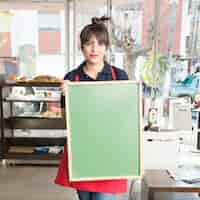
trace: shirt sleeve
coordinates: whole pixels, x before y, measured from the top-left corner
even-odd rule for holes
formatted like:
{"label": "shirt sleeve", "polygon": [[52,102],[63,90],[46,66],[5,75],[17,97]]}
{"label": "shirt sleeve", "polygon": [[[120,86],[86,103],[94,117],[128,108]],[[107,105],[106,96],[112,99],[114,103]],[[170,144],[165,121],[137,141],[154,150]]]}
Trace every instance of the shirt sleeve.
{"label": "shirt sleeve", "polygon": [[119,69],[117,71],[117,80],[129,80],[127,73],[123,70]]}
{"label": "shirt sleeve", "polygon": [[[61,102],[60,100],[61,104],[61,108],[65,108],[65,98],[61,93]],[[71,76],[73,75],[71,73],[67,73],[64,77],[64,80],[73,80]]]}

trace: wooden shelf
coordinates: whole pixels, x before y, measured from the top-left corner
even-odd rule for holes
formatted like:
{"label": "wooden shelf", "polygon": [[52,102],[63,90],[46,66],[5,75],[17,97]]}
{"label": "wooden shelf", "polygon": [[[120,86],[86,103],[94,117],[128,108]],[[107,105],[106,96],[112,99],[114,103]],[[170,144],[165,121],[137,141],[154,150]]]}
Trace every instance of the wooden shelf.
{"label": "wooden shelf", "polygon": [[15,138],[11,137],[9,138],[5,138],[6,144],[9,146],[18,146],[16,145],[25,146],[64,146],[64,145],[66,142],[66,138],[64,137],[55,138],[43,137],[13,137]]}
{"label": "wooden shelf", "polygon": [[56,100],[58,99],[34,99],[36,100],[32,99],[6,99],[6,98],[2,100],[5,102],[33,102],[37,103],[44,102],[51,102],[60,103],[60,99]]}
{"label": "wooden shelf", "polygon": [[4,159],[13,159],[18,160],[16,159],[23,160],[59,160],[61,159],[61,155],[63,154],[44,154],[28,153],[8,153],[4,155]]}
{"label": "wooden shelf", "polygon": [[4,82],[3,84],[2,82],[0,86],[7,87],[21,86],[24,87],[38,87],[36,86],[41,87],[60,87],[61,85],[61,83],[56,83],[40,82],[17,82],[19,83],[15,82],[11,83]]}
{"label": "wooden shelf", "polygon": [[27,117],[12,117],[5,119],[5,126],[6,128],[19,129],[66,129],[65,120],[62,118],[45,118]]}

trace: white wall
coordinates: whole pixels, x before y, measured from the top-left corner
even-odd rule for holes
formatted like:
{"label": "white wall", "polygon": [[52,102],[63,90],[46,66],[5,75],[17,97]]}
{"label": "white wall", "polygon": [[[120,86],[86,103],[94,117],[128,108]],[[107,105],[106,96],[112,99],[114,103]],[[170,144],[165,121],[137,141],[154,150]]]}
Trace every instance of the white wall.
{"label": "white wall", "polygon": [[181,32],[181,36],[180,51],[180,55],[185,56],[186,56],[186,40],[187,36],[191,35],[190,34],[191,26],[190,28],[191,24],[190,26],[191,19],[191,15],[188,14],[188,8],[189,0],[185,0],[181,2],[183,3],[182,13],[182,17]]}

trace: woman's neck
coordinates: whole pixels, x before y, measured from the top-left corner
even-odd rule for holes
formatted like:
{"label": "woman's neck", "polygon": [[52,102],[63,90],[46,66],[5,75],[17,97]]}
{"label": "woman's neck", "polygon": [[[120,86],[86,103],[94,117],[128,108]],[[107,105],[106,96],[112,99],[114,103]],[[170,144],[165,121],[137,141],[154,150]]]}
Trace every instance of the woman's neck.
{"label": "woman's neck", "polygon": [[96,64],[92,64],[87,62],[86,63],[84,67],[84,72],[92,78],[95,79],[97,78],[99,72],[101,72],[104,66],[104,62]]}

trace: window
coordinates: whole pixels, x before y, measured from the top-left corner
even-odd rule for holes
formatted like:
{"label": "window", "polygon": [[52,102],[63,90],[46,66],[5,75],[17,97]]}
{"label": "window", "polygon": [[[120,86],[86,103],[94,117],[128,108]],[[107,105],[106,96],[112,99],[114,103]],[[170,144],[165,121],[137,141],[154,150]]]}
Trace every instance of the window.
{"label": "window", "polygon": [[65,57],[66,52],[65,25],[64,3],[60,1],[56,3],[20,3],[20,0],[18,3],[14,2],[5,4],[6,3],[0,3],[0,25],[0,57],[15,57],[19,59],[19,74],[30,78],[36,75],[46,74],[60,77],[64,77],[63,76],[66,70]]}

